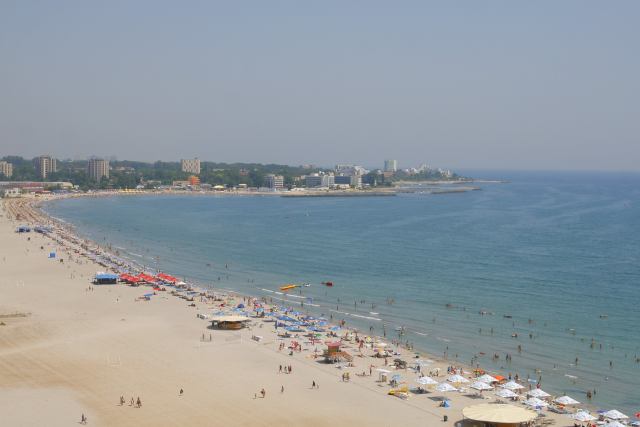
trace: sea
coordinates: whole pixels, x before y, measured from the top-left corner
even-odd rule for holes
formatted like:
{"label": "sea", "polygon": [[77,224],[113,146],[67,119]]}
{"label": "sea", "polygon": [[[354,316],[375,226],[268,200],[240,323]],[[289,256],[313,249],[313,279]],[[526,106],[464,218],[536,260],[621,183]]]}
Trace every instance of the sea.
{"label": "sea", "polygon": [[[479,179],[509,181],[473,183],[482,190],[450,194],[420,194],[435,186],[409,186],[417,192],[390,197],[286,198],[269,195],[185,195],[117,196],[60,200],[43,207],[53,216],[68,222],[78,233],[138,263],[206,287],[266,298],[280,305],[291,305],[300,311],[341,320],[367,334],[413,343],[421,357],[441,358],[455,365],[473,366],[506,377],[516,374],[555,396],[565,394],[595,409],[616,409],[635,419],[640,406],[640,173],[491,170],[464,170],[456,172]],[[284,293],[278,287],[309,284]],[[597,390],[593,398],[586,398],[588,390]],[[395,330],[404,326],[404,336]]]}

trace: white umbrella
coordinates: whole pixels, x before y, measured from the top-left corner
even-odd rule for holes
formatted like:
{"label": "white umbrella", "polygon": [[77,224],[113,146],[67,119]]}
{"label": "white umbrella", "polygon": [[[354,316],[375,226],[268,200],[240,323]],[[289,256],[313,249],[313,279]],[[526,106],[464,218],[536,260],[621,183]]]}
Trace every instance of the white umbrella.
{"label": "white umbrella", "polygon": [[480,377],[476,379],[479,381],[483,381],[481,382],[490,383],[497,382],[499,381],[495,378],[487,374],[485,374]]}
{"label": "white umbrella", "polygon": [[536,388],[526,393],[530,396],[537,397],[549,397],[550,395],[542,390]]}
{"label": "white umbrella", "polygon": [[607,424],[606,423],[606,427],[629,427],[617,421],[614,421]]}
{"label": "white umbrella", "polygon": [[454,375],[447,378],[447,381],[454,383],[464,383],[471,382],[467,379],[459,375]]}
{"label": "white umbrella", "polygon": [[469,387],[479,390],[493,390],[493,386],[490,385],[481,381],[478,381],[474,383]]}
{"label": "white umbrella", "polygon": [[614,409],[606,412],[603,415],[608,418],[615,419],[620,419],[629,418],[629,417],[625,415]]}
{"label": "white umbrella", "polygon": [[592,416],[586,412],[581,411],[574,414],[568,416],[578,421],[584,422],[587,421],[591,421],[597,419],[597,418]]}
{"label": "white umbrella", "polygon": [[454,387],[447,383],[440,383],[434,387],[436,390],[444,392],[453,391],[457,391],[458,389]]}
{"label": "white umbrella", "polygon": [[524,388],[525,387],[513,381],[510,381],[500,386],[500,387],[511,390]]}
{"label": "white umbrella", "polygon": [[576,400],[571,398],[568,396],[562,396],[560,397],[555,399],[554,401],[561,404],[568,405],[573,405],[581,403],[577,401]]}
{"label": "white umbrella", "polygon": [[415,380],[417,382],[424,385],[437,384],[438,382],[429,377],[422,377]]}
{"label": "white umbrella", "polygon": [[529,399],[524,401],[523,403],[526,405],[531,406],[548,406],[547,402],[535,397],[533,397]]}
{"label": "white umbrella", "polygon": [[502,389],[495,393],[494,394],[500,397],[509,398],[515,397],[519,395],[515,393],[510,390],[506,389]]}

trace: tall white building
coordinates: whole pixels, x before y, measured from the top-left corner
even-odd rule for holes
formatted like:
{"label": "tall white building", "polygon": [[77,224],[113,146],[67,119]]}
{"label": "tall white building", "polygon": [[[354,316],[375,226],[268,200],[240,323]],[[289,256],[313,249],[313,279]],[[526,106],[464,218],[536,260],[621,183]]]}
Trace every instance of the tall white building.
{"label": "tall white building", "polygon": [[46,178],[47,173],[57,172],[57,160],[48,155],[45,155],[35,158],[35,165],[36,173]]}
{"label": "tall white building", "polygon": [[198,158],[194,158],[196,159],[181,159],[181,171],[196,174],[200,174],[201,170],[200,163],[200,159]]}
{"label": "tall white building", "polygon": [[305,178],[305,183],[309,188],[318,187],[329,187],[335,185],[335,179],[334,175],[312,173]]}
{"label": "tall white building", "polygon": [[384,171],[387,172],[392,171],[396,171],[397,169],[397,160],[386,159],[384,163]]}
{"label": "tall white building", "polygon": [[0,173],[5,175],[5,176],[10,178],[12,175],[13,164],[2,161],[0,163]]}
{"label": "tall white building", "polygon": [[274,189],[280,188],[284,188],[284,180],[283,176],[280,175],[280,176],[272,174],[268,174],[264,176],[264,178],[266,183],[266,187]]}
{"label": "tall white building", "polygon": [[94,178],[99,181],[100,181],[103,175],[109,178],[109,163],[107,160],[96,158],[92,158],[94,159],[89,159],[88,164],[88,172],[89,176]]}

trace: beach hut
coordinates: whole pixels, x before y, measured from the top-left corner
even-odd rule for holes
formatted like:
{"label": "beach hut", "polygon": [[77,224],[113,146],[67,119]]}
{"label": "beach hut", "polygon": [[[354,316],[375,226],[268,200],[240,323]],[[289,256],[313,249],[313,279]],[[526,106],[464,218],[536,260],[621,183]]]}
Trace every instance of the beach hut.
{"label": "beach hut", "polygon": [[535,411],[529,410],[522,407],[506,404],[481,404],[469,406],[463,409],[462,413],[464,418],[478,422],[476,425],[483,427],[493,426],[508,427],[519,427],[536,418],[538,415]]}
{"label": "beach hut", "polygon": [[30,232],[32,228],[24,226],[23,227],[19,227],[17,228],[17,232],[20,233]]}
{"label": "beach hut", "polygon": [[326,342],[327,347],[324,351],[323,355],[325,358],[325,362],[330,363],[335,363],[347,361],[349,362],[353,361],[353,357],[339,348],[345,345],[343,342]]}
{"label": "beach hut", "polygon": [[250,320],[243,316],[230,315],[228,316],[218,316],[212,321],[212,326],[216,326],[220,329],[229,330],[233,330],[242,329],[246,327],[246,322]]}
{"label": "beach hut", "polygon": [[102,275],[98,275],[94,276],[94,283],[99,285],[108,284],[117,284],[119,277],[119,276],[107,274],[100,274]]}

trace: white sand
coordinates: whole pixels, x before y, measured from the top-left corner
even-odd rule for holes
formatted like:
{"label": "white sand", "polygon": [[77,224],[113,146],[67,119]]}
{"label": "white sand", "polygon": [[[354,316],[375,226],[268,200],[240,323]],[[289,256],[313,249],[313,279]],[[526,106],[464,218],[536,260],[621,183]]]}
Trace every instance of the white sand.
{"label": "white sand", "polygon": [[[243,332],[243,342],[225,340],[232,332],[210,329],[211,323],[195,316],[210,310],[195,311],[186,301],[160,292],[149,301],[134,302],[140,295],[151,292],[147,287],[134,288],[124,285],[95,285],[95,291],[84,291],[95,271],[104,270],[92,264],[81,266],[65,259],[65,265],[59,263],[60,251],[54,260],[47,257],[54,251],[51,240],[35,233],[15,234],[12,227],[26,222],[10,222],[5,215],[0,220],[0,315],[23,312],[28,316],[0,318],[6,325],[0,327],[0,426],[65,426],[77,424],[83,412],[91,425],[117,426],[238,425],[285,426],[314,425],[439,425],[450,426],[461,420],[463,407],[484,402],[451,392],[452,408],[438,408],[435,400],[441,392],[413,395],[407,401],[385,394],[390,387],[377,383],[377,375],[364,379],[356,376],[373,364],[382,367],[383,360],[354,358],[357,368],[351,368],[351,382],[343,383],[340,378],[343,371],[306,357],[314,348],[289,356],[289,351],[277,352],[279,343],[270,322],[262,328]],[[408,386],[414,386],[418,374],[399,372]],[[198,349],[197,342],[203,333],[214,341]],[[277,373],[279,365],[292,365],[292,374]],[[567,416],[557,416],[559,425],[574,425]],[[142,399],[142,408],[128,406],[132,397]],[[248,339],[252,333],[264,336],[261,343]],[[113,364],[120,358],[121,366],[107,366],[107,355]],[[312,380],[320,385],[320,389],[311,389]],[[267,393],[264,399],[258,394],[263,387]],[[127,402],[122,408],[119,404],[120,395]],[[441,421],[446,413],[449,422]]]}

